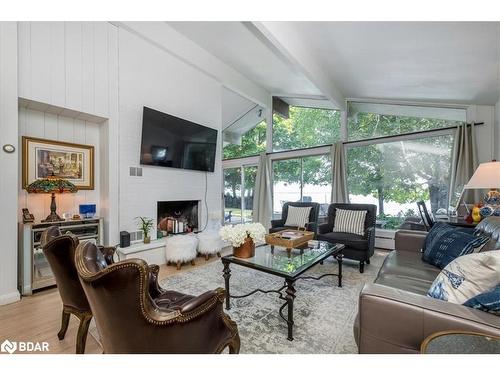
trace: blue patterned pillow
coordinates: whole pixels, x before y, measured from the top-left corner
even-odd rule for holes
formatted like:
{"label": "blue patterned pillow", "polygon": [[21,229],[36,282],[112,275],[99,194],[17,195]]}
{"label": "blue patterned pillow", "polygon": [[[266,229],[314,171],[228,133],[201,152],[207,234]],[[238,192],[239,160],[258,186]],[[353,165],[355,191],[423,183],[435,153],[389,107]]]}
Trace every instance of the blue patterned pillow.
{"label": "blue patterned pillow", "polygon": [[491,290],[484,293],[478,295],[466,301],[463,305],[498,315],[500,315],[500,285]]}
{"label": "blue patterned pillow", "polygon": [[479,251],[489,240],[489,236],[475,236],[471,233],[445,223],[437,222],[430,230],[425,240],[422,257],[423,261],[438,267],[442,269],[457,257]]}

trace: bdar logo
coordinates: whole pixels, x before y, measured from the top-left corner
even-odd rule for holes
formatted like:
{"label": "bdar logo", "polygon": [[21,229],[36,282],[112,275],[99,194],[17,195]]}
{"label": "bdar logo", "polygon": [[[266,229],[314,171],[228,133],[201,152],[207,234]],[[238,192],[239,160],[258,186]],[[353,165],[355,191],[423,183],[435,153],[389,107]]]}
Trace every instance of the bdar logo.
{"label": "bdar logo", "polygon": [[16,342],[12,342],[8,340],[6,340],[1,344],[0,348],[1,352],[7,352],[11,354],[15,352],[17,348],[17,344]]}

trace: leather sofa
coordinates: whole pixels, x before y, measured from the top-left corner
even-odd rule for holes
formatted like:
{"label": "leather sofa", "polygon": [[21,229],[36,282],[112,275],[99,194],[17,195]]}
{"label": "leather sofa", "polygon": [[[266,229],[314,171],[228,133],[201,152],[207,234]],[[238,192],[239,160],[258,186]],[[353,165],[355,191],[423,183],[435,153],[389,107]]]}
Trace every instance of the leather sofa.
{"label": "leather sofa", "polygon": [[[395,237],[395,249],[386,258],[374,282],[366,284],[360,293],[358,313],[354,326],[354,333],[359,353],[372,353],[401,354],[419,353],[422,341],[428,336],[437,332],[449,330],[468,331],[500,336],[500,316],[464,306],[428,297],[426,293],[441,270],[422,261],[421,249],[427,233],[419,231],[399,230]],[[490,217],[482,221],[476,228],[491,237],[487,250],[500,250],[500,217]]]}

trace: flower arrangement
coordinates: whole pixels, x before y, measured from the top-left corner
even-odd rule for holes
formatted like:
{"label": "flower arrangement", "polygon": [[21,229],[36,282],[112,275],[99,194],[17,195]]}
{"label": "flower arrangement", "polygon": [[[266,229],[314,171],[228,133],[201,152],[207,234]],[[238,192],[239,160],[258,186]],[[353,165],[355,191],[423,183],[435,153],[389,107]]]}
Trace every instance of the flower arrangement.
{"label": "flower arrangement", "polygon": [[247,224],[228,225],[221,228],[219,232],[220,235],[223,240],[229,242],[234,247],[238,247],[244,244],[245,240],[248,238],[252,239],[254,243],[260,242],[264,242],[265,238],[266,231],[263,225],[259,223],[245,223]]}

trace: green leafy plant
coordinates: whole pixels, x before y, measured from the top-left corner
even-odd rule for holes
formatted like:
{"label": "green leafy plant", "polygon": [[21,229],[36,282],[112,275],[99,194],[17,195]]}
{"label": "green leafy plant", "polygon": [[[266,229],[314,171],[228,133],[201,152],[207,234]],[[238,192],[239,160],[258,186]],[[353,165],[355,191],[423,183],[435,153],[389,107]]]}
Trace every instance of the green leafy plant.
{"label": "green leafy plant", "polygon": [[145,238],[149,237],[149,234],[153,226],[153,220],[152,218],[144,217],[141,216],[136,218],[138,225],[138,229],[142,231],[144,235],[144,239]]}

